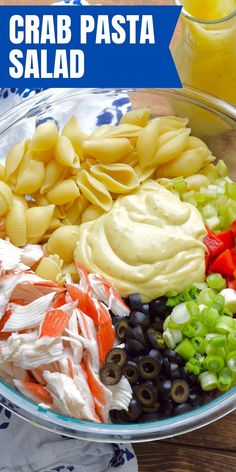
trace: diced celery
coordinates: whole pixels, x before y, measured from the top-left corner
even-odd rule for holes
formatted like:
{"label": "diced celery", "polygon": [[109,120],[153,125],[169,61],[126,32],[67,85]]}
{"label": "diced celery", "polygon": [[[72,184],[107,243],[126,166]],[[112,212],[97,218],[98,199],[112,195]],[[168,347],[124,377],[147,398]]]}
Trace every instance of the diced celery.
{"label": "diced celery", "polygon": [[173,180],[174,189],[177,190],[175,191],[181,194],[182,193],[186,192],[187,188],[187,185],[185,179],[183,177],[179,177],[174,179]]}
{"label": "diced celery", "polygon": [[220,224],[220,219],[216,216],[212,216],[211,218],[207,218],[206,221],[206,223],[210,230],[211,228],[212,230],[217,228]]}
{"label": "diced celery", "polygon": [[216,165],[217,172],[218,172],[220,176],[224,177],[227,176],[228,172],[228,169],[224,161],[223,160],[219,160]]}
{"label": "diced celery", "polygon": [[226,182],[225,188],[226,190],[226,195],[230,198],[234,200],[236,200],[236,183],[232,182],[233,183],[229,182]]}

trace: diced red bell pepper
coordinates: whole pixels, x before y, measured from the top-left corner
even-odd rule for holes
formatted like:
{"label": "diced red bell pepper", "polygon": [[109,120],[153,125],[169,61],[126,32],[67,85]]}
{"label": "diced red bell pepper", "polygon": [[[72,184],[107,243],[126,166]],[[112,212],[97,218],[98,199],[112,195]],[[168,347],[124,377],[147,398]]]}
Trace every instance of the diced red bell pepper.
{"label": "diced red bell pepper", "polygon": [[209,232],[207,236],[204,239],[204,243],[207,247],[211,260],[212,259],[219,255],[219,254],[225,250],[224,244],[213,232]]}
{"label": "diced red bell pepper", "polygon": [[234,279],[228,279],[227,282],[227,288],[231,288],[235,290],[236,288],[236,280]]}
{"label": "diced red bell pepper", "polygon": [[217,233],[216,237],[221,240],[224,244],[224,249],[231,249],[235,247],[235,239],[234,234],[233,232],[229,230],[230,231],[224,231],[220,233]]}
{"label": "diced red bell pepper", "polygon": [[236,237],[236,220],[234,220],[231,224],[231,229],[235,237]]}
{"label": "diced red bell pepper", "polygon": [[209,269],[211,273],[219,273],[223,276],[231,276],[233,277],[234,272],[236,269],[236,265],[234,262],[233,257],[230,250],[228,248],[227,250],[221,253],[211,264]]}
{"label": "diced red bell pepper", "polygon": [[209,273],[210,260],[210,256],[209,254],[205,254],[205,269],[206,267],[205,272],[207,276]]}

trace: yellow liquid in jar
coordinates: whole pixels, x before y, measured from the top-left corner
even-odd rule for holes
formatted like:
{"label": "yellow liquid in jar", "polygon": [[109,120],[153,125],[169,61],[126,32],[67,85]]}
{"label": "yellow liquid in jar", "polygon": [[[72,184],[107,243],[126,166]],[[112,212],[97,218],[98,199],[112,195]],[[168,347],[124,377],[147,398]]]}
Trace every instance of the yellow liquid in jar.
{"label": "yellow liquid in jar", "polygon": [[[236,105],[236,15],[224,20],[220,21],[220,19],[224,18],[236,10],[236,0],[184,0],[183,4],[186,10],[194,17],[199,19],[199,22],[183,17],[183,33],[180,39],[180,44],[177,44],[174,54],[176,63],[182,82],[186,84],[199,88],[208,92],[231,103]],[[204,24],[200,20],[209,20],[207,21],[219,20],[215,23]]]}
{"label": "yellow liquid in jar", "polygon": [[201,20],[206,20],[210,21],[220,19],[225,17],[233,12],[236,8],[236,0],[184,0],[183,3],[184,8],[193,16]]}

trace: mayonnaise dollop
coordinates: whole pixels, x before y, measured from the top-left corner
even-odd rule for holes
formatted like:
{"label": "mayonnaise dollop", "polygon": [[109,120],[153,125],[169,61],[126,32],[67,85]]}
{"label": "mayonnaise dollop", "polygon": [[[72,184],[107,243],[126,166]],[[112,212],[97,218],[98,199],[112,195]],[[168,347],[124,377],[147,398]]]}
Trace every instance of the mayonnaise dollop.
{"label": "mayonnaise dollop", "polygon": [[85,265],[92,272],[101,274],[115,285],[122,297],[132,293],[140,293],[143,301],[146,302],[163,295],[168,291],[174,289],[180,291],[192,283],[203,281],[205,276],[205,247],[202,240],[206,235],[206,230],[201,216],[197,209],[191,205],[180,201],[178,197],[154,181],[146,181],[138,190],[129,195],[121,197],[115,202],[111,210],[95,220],[82,224],[79,231],[79,239],[75,251],[75,258]]}

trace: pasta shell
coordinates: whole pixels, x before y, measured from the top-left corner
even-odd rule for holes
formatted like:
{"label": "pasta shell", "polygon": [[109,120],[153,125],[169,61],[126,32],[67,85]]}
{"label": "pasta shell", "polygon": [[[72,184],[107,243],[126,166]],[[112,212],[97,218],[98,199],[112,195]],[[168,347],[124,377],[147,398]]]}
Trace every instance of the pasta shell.
{"label": "pasta shell", "polygon": [[195,174],[201,169],[204,163],[207,156],[207,152],[204,148],[195,149],[183,152],[181,156],[162,166],[158,169],[155,175],[156,177],[160,177],[173,178],[180,176],[185,177]]}
{"label": "pasta shell", "polygon": [[177,158],[181,155],[184,150],[186,146],[187,139],[189,135],[191,130],[189,129],[184,130],[180,129],[181,130],[166,133],[159,138],[159,148],[157,151],[150,164],[152,166],[156,165],[157,166],[165,164],[172,160]]}
{"label": "pasta shell", "polygon": [[[75,201],[72,206],[68,209],[65,211],[67,211],[67,215],[70,222],[70,224],[79,224],[81,214],[82,214],[89,204],[89,203],[85,198],[83,195],[80,195]],[[82,203],[81,201],[82,198]]]}
{"label": "pasta shell", "polygon": [[82,223],[88,222],[94,220],[103,214],[104,214],[104,212],[102,208],[91,204],[84,212],[82,215],[81,220]]}
{"label": "pasta shell", "polygon": [[113,125],[102,125],[98,127],[97,127],[90,136],[91,141],[92,140],[102,138],[105,136],[106,136],[107,133],[115,128]]}
{"label": "pasta shell", "polygon": [[55,146],[58,139],[58,130],[56,125],[54,121],[53,120],[49,120],[37,127],[31,143],[31,149],[33,149],[39,152],[40,151],[46,151],[51,149]]}
{"label": "pasta shell", "polygon": [[105,136],[105,138],[117,137],[124,138],[129,138],[138,137],[142,128],[142,127],[130,124],[121,124],[117,126],[116,126],[112,129],[108,130]]}
{"label": "pasta shell", "polygon": [[5,178],[5,168],[0,162],[0,180],[4,180]]}
{"label": "pasta shell", "polygon": [[150,178],[154,173],[156,169],[157,168],[143,168],[142,166],[138,165],[134,167],[134,169],[136,173],[139,183],[141,183]]}
{"label": "pasta shell", "polygon": [[34,159],[38,160],[44,163],[44,165],[46,165],[54,158],[53,149],[50,149],[46,151],[36,152],[35,151],[35,155]]}
{"label": "pasta shell", "polygon": [[50,221],[50,223],[48,227],[47,232],[52,232],[61,226],[62,226],[62,225],[61,221],[57,218],[56,218],[53,216]]}
{"label": "pasta shell", "polygon": [[47,194],[47,198],[49,202],[54,204],[57,205],[64,205],[75,200],[79,195],[80,194],[79,189],[74,180],[70,179],[66,179],[56,184]]}
{"label": "pasta shell", "polygon": [[25,140],[15,145],[10,151],[6,159],[5,168],[5,177],[6,183],[11,178],[16,171],[22,160],[24,156],[26,148],[26,145],[27,141]]}
{"label": "pasta shell", "polygon": [[35,272],[37,276],[47,280],[57,281],[59,275],[60,275],[63,264],[63,262],[59,257],[58,255],[49,255],[51,256],[46,256],[41,259]]}
{"label": "pasta shell", "polygon": [[144,127],[146,126],[150,118],[150,113],[151,113],[150,109],[138,109],[136,110],[132,110],[123,115],[120,121],[120,124],[132,124],[137,126]]}
{"label": "pasta shell", "polygon": [[160,123],[160,118],[155,118],[149,122],[145,128],[143,129],[138,138],[136,148],[140,165],[144,167],[149,166],[152,159],[158,148],[159,131]]}
{"label": "pasta shell", "polygon": [[49,238],[46,248],[48,254],[56,254],[66,263],[71,263],[73,260],[73,256],[75,247],[78,240],[79,234],[79,226],[75,225],[66,225],[68,226],[63,226],[54,231],[54,232]]}
{"label": "pasta shell", "polygon": [[91,203],[100,207],[105,211],[107,211],[111,208],[112,204],[112,198],[105,185],[100,182],[88,173],[88,172],[84,170],[79,173],[77,178],[77,182],[82,193]]}
{"label": "pasta shell", "polygon": [[26,212],[27,237],[28,242],[36,243],[39,242],[44,234],[47,230],[49,226],[54,210],[54,205],[48,205],[50,206],[38,207],[29,208]]}
{"label": "pasta shell", "polygon": [[69,139],[65,136],[59,136],[57,143],[55,147],[54,152],[55,158],[58,163],[64,166],[71,167],[73,166],[74,158],[75,158],[75,154],[73,146]]}
{"label": "pasta shell", "polygon": [[129,165],[133,167],[135,167],[138,163],[138,155],[136,149],[129,154],[127,155],[118,162],[121,163]]}
{"label": "pasta shell", "polygon": [[25,169],[20,174],[17,178],[17,181],[15,189],[15,193],[20,195],[31,194],[37,192],[40,188],[44,180],[45,172],[44,164],[39,161],[30,160]]}
{"label": "pasta shell", "polygon": [[62,268],[62,276],[64,276],[64,277],[68,274],[70,274],[71,278],[72,278],[73,282],[77,283],[79,280],[79,278],[77,270],[75,265],[73,261],[72,263],[68,264],[64,264]]}
{"label": "pasta shell", "polygon": [[168,116],[164,117],[161,117],[160,128],[160,134],[162,134],[175,129],[186,128],[187,125],[189,120],[187,118],[183,118],[175,116]]}
{"label": "pasta shell", "polygon": [[26,211],[23,203],[19,200],[13,198],[13,203],[11,208],[7,214],[5,221],[5,225],[6,235],[9,237],[12,244],[18,247],[24,247],[27,243],[26,215]]}
{"label": "pasta shell", "polygon": [[40,194],[42,194],[46,193],[49,189],[55,185],[62,176],[65,170],[63,166],[57,162],[53,160],[54,161],[49,162],[46,167],[45,170],[45,178],[40,190]]}
{"label": "pasta shell", "polygon": [[16,195],[14,193],[13,197],[14,201],[19,201],[24,207],[26,211],[28,208],[28,203],[25,198],[24,196]]}
{"label": "pasta shell", "polygon": [[108,190],[114,193],[127,193],[137,187],[139,183],[135,172],[132,167],[126,164],[114,163],[116,164],[109,164],[105,165],[101,164],[97,165],[91,167],[90,171],[92,175],[105,185]]}
{"label": "pasta shell", "polygon": [[64,127],[61,133],[61,135],[66,137],[69,139],[73,146],[75,153],[80,157],[82,157],[83,151],[83,143],[85,139],[87,136],[83,132],[81,129],[75,116],[72,116],[68,122]]}
{"label": "pasta shell", "polygon": [[9,186],[5,183],[1,181],[0,182],[0,216],[3,216],[11,207],[13,203],[12,191],[11,190]]}
{"label": "pasta shell", "polygon": [[133,146],[132,146],[127,138],[107,138],[105,139],[100,139],[85,141],[84,148],[86,152],[92,157],[103,163],[113,163],[119,161],[123,157],[128,154],[133,150]]}

